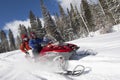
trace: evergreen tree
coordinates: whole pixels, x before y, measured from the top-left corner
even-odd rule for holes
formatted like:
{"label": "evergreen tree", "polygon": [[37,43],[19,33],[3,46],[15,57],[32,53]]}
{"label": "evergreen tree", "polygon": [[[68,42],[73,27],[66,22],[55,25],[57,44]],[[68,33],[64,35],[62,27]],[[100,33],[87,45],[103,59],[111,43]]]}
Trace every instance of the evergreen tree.
{"label": "evergreen tree", "polygon": [[87,27],[82,19],[81,15],[78,10],[77,7],[78,6],[75,6],[75,10],[77,17],[76,15],[76,19],[75,22],[76,20],[79,28],[80,26],[80,30],[78,30],[78,33],[79,37],[86,37],[88,34]]}
{"label": "evergreen tree", "polygon": [[90,6],[91,12],[94,19],[93,20],[95,24],[95,31],[101,29],[101,28],[106,26],[106,22],[108,22],[106,19],[106,17],[103,13],[99,5],[100,4],[93,4],[91,5]]}
{"label": "evergreen tree", "polygon": [[59,17],[57,13],[56,12],[54,19],[55,17],[55,24],[59,30],[60,33],[63,38],[65,39],[64,36],[64,29],[62,28],[64,28],[62,24],[61,18]]}
{"label": "evergreen tree", "polygon": [[37,16],[37,20],[38,26],[36,29],[36,32],[38,36],[38,37],[43,38],[44,37],[46,32],[45,31],[44,26],[43,28],[40,20]]}
{"label": "evergreen tree", "polygon": [[59,27],[60,26],[59,28],[61,31],[63,38],[67,41],[75,39],[74,36],[73,27],[72,29],[70,18],[68,15],[66,15],[61,5],[59,3],[60,16],[60,20],[59,18],[60,22],[60,23]]}
{"label": "evergreen tree", "polygon": [[59,18],[58,16],[58,23],[60,24],[57,25],[60,31],[63,38],[67,41],[70,39],[66,36],[68,33],[66,33],[68,26],[66,18],[67,18],[67,17],[61,5],[59,3],[60,16]]}
{"label": "evergreen tree", "polygon": [[65,28],[67,27],[66,21],[66,17],[67,18],[65,13],[61,5],[59,4],[60,17],[58,17],[58,20],[59,24],[57,25],[59,29],[61,32],[61,34],[65,40],[67,40],[65,35],[66,35],[65,29],[66,30]]}
{"label": "evergreen tree", "polygon": [[64,41],[61,36],[57,29],[57,28],[54,21],[53,20],[50,15],[48,11],[44,5],[42,0],[40,0],[41,2],[41,7],[44,20],[44,24],[47,35],[48,34],[54,37],[55,37],[56,40],[60,42],[63,42]]}
{"label": "evergreen tree", "polygon": [[0,53],[4,52],[2,48],[3,48],[2,45],[1,41],[0,44]]}
{"label": "evergreen tree", "polygon": [[5,52],[9,51],[9,47],[8,40],[6,34],[3,30],[0,30],[0,34],[1,44],[2,51]]}
{"label": "evergreen tree", "polygon": [[9,37],[10,49],[11,50],[15,50],[16,49],[15,40],[12,32],[9,28],[9,34],[8,32]]}
{"label": "evergreen tree", "polygon": [[19,26],[19,30],[20,36],[23,34],[28,34],[27,30],[25,26],[20,24]]}
{"label": "evergreen tree", "polygon": [[38,17],[36,18],[32,11],[30,11],[29,18],[30,18],[31,30],[31,31],[36,33],[37,37],[41,38],[45,35],[45,31],[43,27],[42,26],[40,19]]}
{"label": "evergreen tree", "polygon": [[31,27],[31,31],[34,32],[36,31],[36,29],[38,26],[37,20],[35,16],[32,11],[30,11],[29,16]]}
{"label": "evergreen tree", "polygon": [[73,29],[73,31],[76,37],[78,37],[76,36],[80,34],[78,33],[80,30],[79,21],[78,23],[77,15],[75,11],[75,9],[74,9],[72,4],[70,4],[71,8],[70,12],[69,13],[71,14],[69,14],[71,22],[71,26]]}
{"label": "evergreen tree", "polygon": [[75,5],[75,9],[71,3],[70,6],[71,4],[71,9],[69,13],[72,27],[76,36],[76,38],[83,37],[87,36],[88,34],[87,30],[83,21],[78,10],[76,6]]}
{"label": "evergreen tree", "polygon": [[30,37],[30,32],[32,32],[31,28],[29,27],[27,28],[28,32],[28,37]]}
{"label": "evergreen tree", "polygon": [[109,11],[111,11],[111,13],[113,16],[115,20],[115,21],[117,24],[120,23],[120,1],[118,0],[106,0],[107,4],[109,8]]}
{"label": "evergreen tree", "polygon": [[18,35],[16,41],[17,41],[16,43],[16,47],[18,50],[22,41],[20,37]]}
{"label": "evergreen tree", "polygon": [[106,0],[99,0],[99,6],[100,4],[102,11],[103,9],[103,12],[107,19],[109,25],[110,23],[112,24],[108,26],[114,26],[112,25],[116,24],[115,19],[112,14],[110,10],[109,12],[109,8],[107,3]]}
{"label": "evergreen tree", "polygon": [[93,16],[92,16],[90,8],[88,3],[87,0],[82,0],[81,3],[81,8],[82,12],[81,10],[82,14],[82,15],[86,23],[89,30],[90,31],[94,31],[95,26],[93,20]]}

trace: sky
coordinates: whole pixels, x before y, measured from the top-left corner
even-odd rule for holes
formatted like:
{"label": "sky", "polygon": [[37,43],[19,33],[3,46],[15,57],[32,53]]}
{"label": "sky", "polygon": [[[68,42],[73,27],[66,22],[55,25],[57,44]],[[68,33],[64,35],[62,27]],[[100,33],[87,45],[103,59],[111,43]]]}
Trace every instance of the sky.
{"label": "sky", "polygon": [[[35,15],[36,16],[40,18],[42,21],[42,17],[40,5],[40,0],[0,0],[0,29],[2,29],[6,31],[7,33],[8,29],[10,29],[15,33],[14,36],[15,38],[18,34],[18,26],[19,24],[23,24],[27,27],[30,26],[29,19],[29,11],[32,10]],[[59,13],[58,4],[59,2],[63,7],[66,12],[66,8],[70,8],[70,3],[74,4],[72,5],[77,5],[78,9],[79,8],[80,2],[82,0],[43,0],[45,5],[50,13],[52,15],[57,12],[58,13]],[[95,1],[97,0],[93,0]]]}
{"label": "sky", "polygon": [[[32,10],[35,15],[39,17],[43,16],[41,15],[40,0],[0,0],[0,12],[1,10],[0,15],[0,27],[6,26],[5,25],[5,24],[16,20],[20,20],[23,21],[28,19],[29,17],[29,11]],[[48,10],[50,10],[50,13],[53,14],[54,12],[58,12],[58,11],[57,7],[58,9],[57,1],[55,0],[50,1],[52,0],[44,0],[45,5],[47,6]]]}
{"label": "sky", "polygon": [[[120,34],[120,30],[117,30],[118,32],[111,33],[100,35],[99,34],[95,36],[91,37],[82,38],[71,41],[69,43],[75,44],[80,47],[77,51],[77,56],[78,60],[68,60],[68,70],[72,70],[78,65],[83,65],[85,68],[84,72],[79,76],[69,76],[56,74],[55,72],[61,70],[56,66],[54,61],[52,65],[52,61],[47,58],[53,56],[49,54],[50,55],[46,58],[41,58],[43,59],[39,61],[41,62],[36,63],[35,64],[33,60],[29,60],[25,58],[25,54],[23,53],[19,50],[17,50],[0,54],[0,80],[57,80],[55,79],[60,80],[120,80],[120,40],[120,35],[117,34]],[[87,49],[90,55],[88,55],[86,56],[83,52]],[[96,53],[96,55],[91,55],[94,53]],[[118,27],[120,26],[120,25],[115,26]]]}
{"label": "sky", "polygon": [[[40,18],[42,17],[40,5],[40,0],[0,0],[0,12],[1,10],[0,15],[0,29],[2,29],[6,31],[7,33],[8,29],[10,29],[15,33],[14,36],[15,38],[18,34],[18,26],[19,24],[23,24],[27,27],[30,26],[29,19],[29,11],[32,10],[35,15],[36,16]],[[52,13],[59,12],[58,7],[58,1],[56,0],[44,0],[44,3],[47,8],[52,16],[54,14]]]}

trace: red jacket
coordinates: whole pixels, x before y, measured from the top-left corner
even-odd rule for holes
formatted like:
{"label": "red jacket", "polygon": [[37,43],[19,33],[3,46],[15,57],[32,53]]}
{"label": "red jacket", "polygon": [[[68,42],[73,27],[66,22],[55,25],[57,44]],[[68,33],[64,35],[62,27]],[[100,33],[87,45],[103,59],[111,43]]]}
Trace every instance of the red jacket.
{"label": "red jacket", "polygon": [[29,45],[29,41],[25,41],[23,42],[22,42],[20,46],[20,50],[25,53],[26,52],[31,49]]}

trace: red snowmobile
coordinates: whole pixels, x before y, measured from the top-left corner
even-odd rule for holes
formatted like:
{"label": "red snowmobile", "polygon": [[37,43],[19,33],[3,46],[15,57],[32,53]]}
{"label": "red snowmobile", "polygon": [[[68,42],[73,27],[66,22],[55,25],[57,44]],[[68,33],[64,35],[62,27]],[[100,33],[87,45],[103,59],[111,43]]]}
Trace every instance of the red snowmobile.
{"label": "red snowmobile", "polygon": [[54,44],[50,43],[45,46],[43,48],[40,53],[40,56],[42,56],[54,54],[63,56],[65,60],[69,60],[70,56],[75,53],[76,53],[76,50],[80,48],[77,46],[78,45],[67,43],[61,43],[63,44],[56,43]]}
{"label": "red snowmobile", "polygon": [[58,70],[62,69],[63,71],[64,69],[64,72],[54,71],[58,74],[67,75],[78,76],[82,74],[84,72],[85,68],[83,65],[77,65],[74,69],[70,71],[71,70],[67,70],[68,66],[67,60],[68,61],[72,55],[76,53],[76,50],[80,49],[79,48],[77,45],[68,43],[56,44],[57,43],[54,44],[50,43],[45,46],[43,48],[40,53],[41,58],[42,57],[46,57],[44,58],[50,60],[48,61],[53,60],[50,62],[53,62],[55,67],[55,64],[59,69]]}
{"label": "red snowmobile", "polygon": [[78,65],[72,70],[67,70],[68,66],[68,61],[72,55],[76,53],[76,50],[80,49],[79,48],[77,45],[68,43],[61,43],[63,44],[56,43],[52,44],[54,43],[50,43],[46,45],[42,48],[42,49],[40,53],[40,58],[39,56],[38,60],[39,58],[38,63],[40,59],[40,62],[44,62],[45,65],[48,61],[49,63],[48,65],[47,63],[47,66],[50,65],[50,61],[52,66],[54,64],[53,68],[55,68],[55,71],[54,72],[61,75],[65,75],[78,76],[82,74],[84,72],[85,68],[83,65]]}

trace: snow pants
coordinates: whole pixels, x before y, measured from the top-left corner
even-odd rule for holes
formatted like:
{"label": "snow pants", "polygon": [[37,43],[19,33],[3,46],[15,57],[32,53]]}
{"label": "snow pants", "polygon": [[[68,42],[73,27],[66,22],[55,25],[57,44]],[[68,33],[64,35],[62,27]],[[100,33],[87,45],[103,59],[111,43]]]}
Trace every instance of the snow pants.
{"label": "snow pants", "polygon": [[40,53],[40,52],[42,49],[41,45],[40,47],[36,48],[32,50],[33,55],[35,58],[39,57]]}

